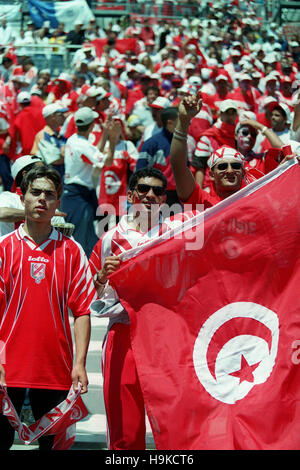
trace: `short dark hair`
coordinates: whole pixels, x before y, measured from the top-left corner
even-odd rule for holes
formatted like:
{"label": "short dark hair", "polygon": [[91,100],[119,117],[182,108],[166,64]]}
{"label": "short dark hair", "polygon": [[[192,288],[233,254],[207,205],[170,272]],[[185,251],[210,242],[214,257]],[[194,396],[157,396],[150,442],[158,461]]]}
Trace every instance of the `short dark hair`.
{"label": "short dark hair", "polygon": [[128,184],[129,190],[134,190],[137,184],[139,179],[147,177],[153,177],[158,179],[162,181],[163,185],[163,188],[166,189],[167,185],[167,180],[165,176],[159,169],[152,167],[146,167],[135,171],[131,176]]}
{"label": "short dark hair", "polygon": [[178,115],[178,108],[176,107],[169,107],[162,110],[161,117],[162,124],[164,128],[167,126],[167,121],[170,120],[174,121],[177,119]]}
{"label": "short dark hair", "polygon": [[24,177],[21,183],[20,187],[23,195],[25,195],[29,187],[33,182],[35,180],[39,178],[47,178],[53,182],[57,193],[58,198],[60,198],[62,193],[62,180],[60,175],[58,171],[52,167],[47,165],[39,166],[35,165]]}

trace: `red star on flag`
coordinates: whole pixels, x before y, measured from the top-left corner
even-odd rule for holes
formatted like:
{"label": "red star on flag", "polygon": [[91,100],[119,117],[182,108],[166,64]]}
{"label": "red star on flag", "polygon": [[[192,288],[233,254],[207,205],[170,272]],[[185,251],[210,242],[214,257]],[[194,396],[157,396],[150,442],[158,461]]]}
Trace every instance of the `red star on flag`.
{"label": "red star on flag", "polygon": [[246,359],[242,354],[241,357],[241,368],[235,372],[228,374],[236,377],[240,379],[240,384],[244,381],[253,382],[254,380],[253,371],[257,368],[260,363],[260,362],[256,363],[252,365],[249,365]]}

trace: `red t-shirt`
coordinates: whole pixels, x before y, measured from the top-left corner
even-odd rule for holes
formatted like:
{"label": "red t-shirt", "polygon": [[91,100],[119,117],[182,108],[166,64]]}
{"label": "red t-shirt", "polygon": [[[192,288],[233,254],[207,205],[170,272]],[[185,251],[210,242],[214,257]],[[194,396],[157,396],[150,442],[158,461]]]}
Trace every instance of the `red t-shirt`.
{"label": "red t-shirt", "polygon": [[196,183],[195,189],[194,190],[190,196],[189,199],[183,202],[184,205],[190,205],[192,206],[191,210],[202,210],[198,207],[195,207],[199,204],[204,204],[204,210],[209,208],[213,206],[222,200],[215,192],[211,193],[209,193],[205,191]]}
{"label": "red t-shirt", "polygon": [[25,233],[22,226],[13,232],[1,238],[0,249],[0,357],[6,373],[6,382],[8,387],[40,388],[68,390],[71,385],[71,372],[73,365],[73,351],[71,330],[69,322],[69,308],[75,317],[89,314],[89,308],[95,294],[92,277],[87,259],[80,245],[71,239],[54,230],[43,244],[37,246]]}

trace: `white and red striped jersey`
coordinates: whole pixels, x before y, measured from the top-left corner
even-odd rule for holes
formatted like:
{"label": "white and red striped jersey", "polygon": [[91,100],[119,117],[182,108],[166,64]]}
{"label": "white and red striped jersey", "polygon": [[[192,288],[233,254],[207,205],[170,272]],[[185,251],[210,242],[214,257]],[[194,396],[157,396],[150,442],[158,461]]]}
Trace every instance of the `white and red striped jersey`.
{"label": "white and red striped jersey", "polygon": [[94,287],[88,261],[80,245],[76,242],[53,229],[48,239],[39,246],[25,233],[22,224],[17,230],[0,238],[0,357],[6,372],[7,387],[43,388],[68,390],[71,385],[71,372],[73,365],[73,350],[71,329],[69,321],[69,309],[75,318],[90,314],[90,305],[95,295]]}
{"label": "white and red striped jersey", "polygon": [[[144,246],[148,242],[158,239],[158,237],[174,229],[178,229],[185,221],[192,219],[195,215],[199,214],[200,211],[194,210],[176,214],[157,225],[145,233],[137,231],[128,224],[127,219],[127,215],[123,216],[118,224],[113,228],[104,234],[95,246],[90,258],[90,265],[93,276],[101,269],[106,257],[114,255],[121,255],[135,248]],[[129,323],[129,318],[127,313],[119,301],[116,291],[107,282],[100,299],[91,303],[91,313],[96,316],[106,317],[110,317],[110,321],[108,327],[108,331],[114,323]]]}

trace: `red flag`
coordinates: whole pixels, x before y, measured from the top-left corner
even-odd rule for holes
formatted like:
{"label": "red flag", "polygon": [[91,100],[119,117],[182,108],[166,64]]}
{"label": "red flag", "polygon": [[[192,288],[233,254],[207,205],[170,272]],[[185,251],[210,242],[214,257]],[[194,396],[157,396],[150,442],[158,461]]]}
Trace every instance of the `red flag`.
{"label": "red flag", "polygon": [[[126,38],[122,39],[116,39],[116,43],[115,47],[117,51],[121,54],[126,54],[124,53],[128,50],[135,52],[136,52],[137,44],[137,39],[135,38]],[[95,48],[96,54],[99,58],[102,55],[104,46],[107,45],[107,39],[105,38],[98,38],[91,41]]]}
{"label": "red flag", "polygon": [[[146,406],[157,449],[300,449],[300,372],[298,354],[300,331],[300,301],[299,297],[300,271],[299,241],[300,171],[298,164],[290,161],[204,212],[204,221],[197,224],[194,247],[187,227],[181,237],[177,236],[151,247],[128,262],[110,278],[130,316],[132,346]],[[197,234],[204,231],[203,246],[196,245]]]}

